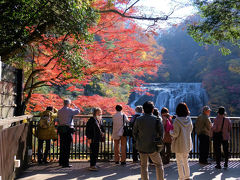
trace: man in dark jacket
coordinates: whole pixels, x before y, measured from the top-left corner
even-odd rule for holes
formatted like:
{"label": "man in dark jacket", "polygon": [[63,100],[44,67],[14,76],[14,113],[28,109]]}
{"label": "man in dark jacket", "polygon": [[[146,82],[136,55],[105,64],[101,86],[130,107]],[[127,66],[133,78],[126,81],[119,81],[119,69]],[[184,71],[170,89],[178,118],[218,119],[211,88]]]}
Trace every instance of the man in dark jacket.
{"label": "man in dark jacket", "polygon": [[[143,106],[137,106],[135,109],[136,114],[132,116],[131,120],[130,121],[130,125],[133,129],[133,127],[137,118],[142,115],[143,108],[141,107]],[[136,142],[133,136],[132,139],[132,145],[133,143],[132,147],[133,145],[132,149],[133,155],[132,154],[133,162],[136,163],[138,162],[138,152],[136,148]]]}
{"label": "man in dark jacket", "polygon": [[133,137],[135,138],[136,142],[136,146],[140,154],[141,164],[141,179],[143,180],[147,180],[149,179],[148,174],[148,158],[150,157],[156,167],[156,174],[157,180],[163,180],[164,178],[164,173],[162,160],[160,154],[157,150],[156,145],[154,141],[158,134],[159,134],[161,138],[163,135],[163,126],[161,120],[159,122],[159,119],[155,116],[153,116],[154,105],[152,101],[148,101],[143,104],[144,114],[144,115],[137,118],[133,129]]}

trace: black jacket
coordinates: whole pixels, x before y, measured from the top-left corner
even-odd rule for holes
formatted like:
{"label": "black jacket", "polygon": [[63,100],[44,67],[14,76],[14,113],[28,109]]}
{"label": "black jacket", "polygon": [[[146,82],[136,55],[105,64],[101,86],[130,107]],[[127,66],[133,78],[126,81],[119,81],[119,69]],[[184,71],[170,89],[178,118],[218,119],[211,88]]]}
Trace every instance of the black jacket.
{"label": "black jacket", "polygon": [[160,119],[159,119],[151,114],[144,114],[144,115],[137,118],[134,124],[133,132],[133,136],[136,141],[136,146],[139,152],[146,153],[151,153],[156,152],[156,145],[154,142],[154,140],[157,136],[157,134],[160,134],[161,137],[163,137],[163,126],[161,117]]}
{"label": "black jacket", "polygon": [[100,125],[97,120],[92,117],[88,120],[88,121],[86,125],[86,134],[87,138],[92,140],[92,142],[96,142],[95,143],[100,141],[102,134],[103,132],[104,134],[105,130],[102,123]]}

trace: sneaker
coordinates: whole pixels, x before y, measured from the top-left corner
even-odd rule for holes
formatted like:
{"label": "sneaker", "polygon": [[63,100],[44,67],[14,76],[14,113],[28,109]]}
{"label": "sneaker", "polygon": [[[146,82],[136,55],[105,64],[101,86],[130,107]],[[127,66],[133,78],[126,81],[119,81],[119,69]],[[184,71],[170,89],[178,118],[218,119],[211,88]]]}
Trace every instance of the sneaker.
{"label": "sneaker", "polygon": [[119,161],[116,161],[115,164],[119,164]]}
{"label": "sneaker", "polygon": [[224,168],[228,168],[228,164],[226,162],[224,165]]}
{"label": "sneaker", "polygon": [[200,164],[205,165],[209,165],[212,164],[207,161],[203,162],[199,161]]}
{"label": "sneaker", "polygon": [[126,162],[121,162],[121,165],[126,165]]}
{"label": "sneaker", "polygon": [[98,171],[98,168],[95,166],[90,166],[89,169],[91,171]]}
{"label": "sneaker", "polygon": [[134,160],[133,163],[138,163],[140,161],[138,160]]}
{"label": "sneaker", "polygon": [[221,169],[221,166],[220,165],[216,165],[215,168],[217,169]]}
{"label": "sneaker", "polygon": [[50,163],[46,160],[46,162],[44,159],[43,163],[46,164]]}
{"label": "sneaker", "polygon": [[73,165],[65,164],[67,165],[62,165],[62,168],[71,168],[72,166]]}

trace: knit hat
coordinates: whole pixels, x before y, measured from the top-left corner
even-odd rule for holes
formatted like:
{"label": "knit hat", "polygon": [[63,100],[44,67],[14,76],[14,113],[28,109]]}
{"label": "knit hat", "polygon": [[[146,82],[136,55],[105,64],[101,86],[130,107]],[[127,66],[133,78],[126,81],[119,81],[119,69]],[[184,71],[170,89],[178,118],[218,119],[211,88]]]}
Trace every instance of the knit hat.
{"label": "knit hat", "polygon": [[227,114],[226,113],[225,108],[222,106],[220,106],[218,110],[218,114],[223,115]]}

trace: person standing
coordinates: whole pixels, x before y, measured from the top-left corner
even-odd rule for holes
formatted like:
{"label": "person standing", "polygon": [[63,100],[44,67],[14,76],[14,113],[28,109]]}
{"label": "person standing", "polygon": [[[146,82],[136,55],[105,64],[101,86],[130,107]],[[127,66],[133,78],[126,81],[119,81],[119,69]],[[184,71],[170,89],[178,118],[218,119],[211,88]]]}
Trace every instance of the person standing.
{"label": "person standing", "polygon": [[140,154],[141,166],[141,179],[143,180],[147,180],[149,179],[148,170],[148,161],[149,157],[150,157],[154,164],[156,168],[156,174],[157,180],[163,180],[164,178],[164,172],[162,160],[160,154],[157,149],[156,145],[154,141],[158,134],[161,138],[163,135],[163,126],[161,121],[162,120],[157,118],[157,117],[153,115],[154,107],[154,106],[153,102],[149,101],[148,101],[143,104],[144,114],[136,119],[133,130],[133,136],[136,140],[136,146]]}
{"label": "person standing", "polygon": [[[64,99],[64,107],[58,111],[58,119],[59,121],[58,132],[60,136],[60,152],[59,165],[63,167],[73,167],[70,165],[69,164],[70,151],[70,147],[72,140],[72,135],[74,132],[74,127],[73,116],[78,114],[80,113],[80,109],[75,105],[73,103],[72,104],[70,99],[66,99],[65,101]],[[73,107],[75,108],[70,108],[71,105],[75,106]]]}
{"label": "person standing", "polygon": [[99,143],[103,141],[104,139],[104,133],[105,131],[103,126],[102,117],[102,112],[101,108],[97,108],[99,107],[93,109],[93,117],[91,117],[88,121],[86,125],[86,134],[88,141],[88,142],[90,145],[90,166],[89,170],[92,171],[97,171],[98,169],[96,165],[97,159],[98,159],[99,147]]}
{"label": "person standing", "polygon": [[119,144],[121,141],[121,165],[125,165],[126,163],[126,155],[127,137],[125,136],[123,136],[124,128],[124,124],[129,122],[128,117],[122,112],[122,108],[123,109],[121,105],[117,105],[115,109],[117,111],[115,115],[113,115],[113,128],[112,137],[114,141],[114,159],[116,164],[119,164],[120,159],[119,152]]}
{"label": "person standing", "polygon": [[164,136],[163,140],[164,144],[164,148],[161,154],[162,154],[163,160],[163,164],[169,164],[171,156],[171,146],[172,138],[170,134],[170,130],[173,130],[172,119],[169,113],[169,110],[165,107],[164,106],[161,110],[161,116],[163,121],[164,131]]}
{"label": "person standing", "polygon": [[190,117],[189,116],[190,112],[186,104],[186,103],[181,102],[183,103],[179,103],[176,109],[176,114],[177,116],[173,124],[173,130],[169,132],[173,139],[171,147],[173,153],[174,152],[176,155],[177,166],[178,168],[179,180],[186,180],[190,178],[190,170],[188,160],[189,153],[192,149],[192,142],[191,133],[193,129],[192,121]]}
{"label": "person standing", "polygon": [[221,144],[223,147],[224,154],[225,160],[224,167],[227,168],[228,166],[229,150],[229,146],[230,134],[232,127],[232,125],[230,119],[226,117],[226,112],[224,107],[222,105],[218,110],[218,114],[214,121],[212,129],[213,131],[213,142],[216,160],[216,164],[215,168],[220,169],[221,169],[221,164],[220,166],[221,158]]}
{"label": "person standing", "polygon": [[[37,130],[38,132],[38,136],[37,134],[38,140],[38,163],[40,164],[44,163],[48,163],[47,160],[48,155],[50,150],[50,143],[51,139],[57,139],[57,132],[56,132],[54,120],[57,118],[57,114],[58,110],[50,106],[46,108],[46,110],[40,113],[40,119]],[[44,141],[46,142],[46,146],[44,154],[44,157],[43,154],[43,145]]]}
{"label": "person standing", "polygon": [[202,114],[198,116],[195,126],[196,130],[199,140],[199,163],[202,164],[209,164],[208,162],[209,148],[210,140],[210,136],[212,125],[211,121],[209,117],[211,112],[211,110],[209,106],[204,106],[203,109]]}
{"label": "person standing", "polygon": [[[135,109],[136,114],[132,116],[131,120],[130,121],[130,125],[132,129],[133,129],[135,122],[137,118],[137,117],[141,116],[143,111],[143,107],[139,105],[139,107],[138,105]],[[136,142],[133,136],[132,139],[132,148],[133,156],[132,154],[133,160],[133,162],[136,163],[138,162],[138,150],[136,148]]]}
{"label": "person standing", "polygon": [[158,119],[160,116],[160,114],[158,109],[156,108],[154,108],[153,115],[157,117]]}

